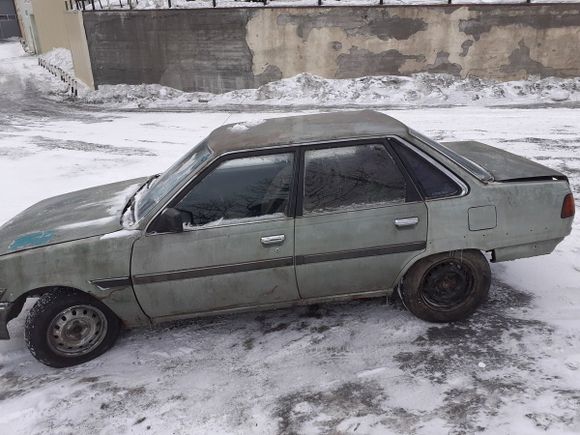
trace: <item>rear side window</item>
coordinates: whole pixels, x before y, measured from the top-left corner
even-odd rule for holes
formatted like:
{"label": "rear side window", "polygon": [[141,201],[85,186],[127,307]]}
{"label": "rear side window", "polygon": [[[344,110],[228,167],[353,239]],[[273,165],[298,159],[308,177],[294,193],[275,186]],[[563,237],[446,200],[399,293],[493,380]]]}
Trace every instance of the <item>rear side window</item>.
{"label": "rear side window", "polygon": [[383,145],[377,144],[322,149],[306,151],[305,156],[304,189],[304,213],[344,210],[354,208],[363,208],[368,205],[405,203],[406,194],[406,181],[392,157]]}
{"label": "rear side window", "polygon": [[289,194],[293,176],[293,154],[279,154],[275,155],[240,158],[225,161],[204,178],[174,207],[183,214],[186,228],[212,224],[228,223],[233,221],[253,219],[260,217],[284,216],[287,212],[289,200]]}
{"label": "rear side window", "polygon": [[462,191],[461,187],[445,174],[434,166],[429,162],[407,147],[396,143],[395,148],[397,152],[407,167],[413,174],[418,183],[423,194],[426,199],[432,199],[458,195]]}

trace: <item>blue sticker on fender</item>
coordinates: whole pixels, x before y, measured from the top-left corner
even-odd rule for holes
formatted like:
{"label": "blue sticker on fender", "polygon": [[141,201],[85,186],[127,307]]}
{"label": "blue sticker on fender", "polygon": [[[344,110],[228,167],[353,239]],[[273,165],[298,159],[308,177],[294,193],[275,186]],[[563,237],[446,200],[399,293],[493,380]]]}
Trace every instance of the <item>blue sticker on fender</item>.
{"label": "blue sticker on fender", "polygon": [[53,231],[42,231],[28,234],[20,237],[14,240],[8,247],[9,251],[13,251],[20,250],[33,247],[41,246],[46,244],[50,242],[53,237],[54,233]]}

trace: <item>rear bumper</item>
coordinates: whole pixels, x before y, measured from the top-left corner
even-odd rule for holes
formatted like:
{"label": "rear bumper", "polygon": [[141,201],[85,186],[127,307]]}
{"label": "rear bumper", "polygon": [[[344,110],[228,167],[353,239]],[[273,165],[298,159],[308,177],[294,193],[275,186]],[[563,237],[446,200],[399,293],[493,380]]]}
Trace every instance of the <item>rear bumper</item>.
{"label": "rear bumper", "polygon": [[5,340],[10,339],[9,333],[7,328],[7,324],[9,320],[8,317],[13,304],[9,303],[0,303],[0,340]]}
{"label": "rear bumper", "polygon": [[492,262],[500,262],[542,255],[550,254],[563,239],[561,238],[544,241],[493,249],[492,253]]}

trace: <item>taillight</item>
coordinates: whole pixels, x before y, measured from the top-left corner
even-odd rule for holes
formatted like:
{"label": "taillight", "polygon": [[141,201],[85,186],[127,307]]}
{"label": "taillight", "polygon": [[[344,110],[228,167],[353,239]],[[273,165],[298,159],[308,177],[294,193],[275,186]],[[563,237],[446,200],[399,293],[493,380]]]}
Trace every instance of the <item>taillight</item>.
{"label": "taillight", "polygon": [[575,204],[573,196],[571,193],[570,193],[565,196],[562,207],[561,214],[561,218],[563,219],[571,217],[573,217],[575,213]]}

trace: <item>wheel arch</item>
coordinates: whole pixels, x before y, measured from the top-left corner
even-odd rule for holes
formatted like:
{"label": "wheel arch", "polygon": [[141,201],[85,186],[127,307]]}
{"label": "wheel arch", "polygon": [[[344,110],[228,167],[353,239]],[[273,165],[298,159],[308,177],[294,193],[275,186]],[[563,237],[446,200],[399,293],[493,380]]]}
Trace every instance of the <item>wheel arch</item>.
{"label": "wheel arch", "polygon": [[33,298],[40,297],[45,294],[53,291],[60,290],[66,290],[77,293],[86,295],[94,299],[99,300],[88,292],[70,286],[62,285],[51,285],[49,286],[38,287],[25,292],[15,299],[12,303],[11,308],[8,314],[7,319],[9,321],[17,317],[22,311],[23,307],[26,302],[27,298]]}
{"label": "wheel arch", "polygon": [[393,287],[394,289],[398,289],[407,274],[412,267],[421,261],[436,255],[445,254],[449,254],[457,252],[474,251],[481,252],[485,257],[486,250],[481,249],[477,248],[464,248],[460,249],[443,251],[424,251],[412,258],[406,263],[397,276],[394,282]]}

